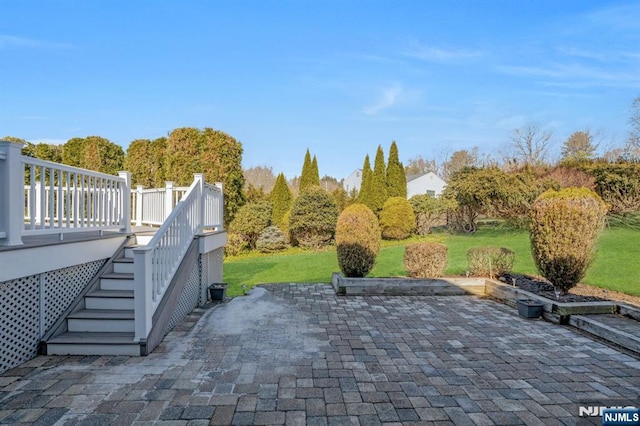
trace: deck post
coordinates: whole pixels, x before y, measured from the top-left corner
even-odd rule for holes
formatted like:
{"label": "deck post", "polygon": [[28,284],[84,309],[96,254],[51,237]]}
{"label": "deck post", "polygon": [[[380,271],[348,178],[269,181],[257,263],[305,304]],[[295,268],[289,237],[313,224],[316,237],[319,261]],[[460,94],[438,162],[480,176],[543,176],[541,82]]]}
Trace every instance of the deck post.
{"label": "deck post", "polygon": [[121,221],[120,232],[127,233],[131,233],[131,173],[126,171],[119,171],[118,174],[119,177],[125,180],[124,185],[121,190],[122,203],[121,212]]}
{"label": "deck post", "polygon": [[205,216],[205,204],[204,183],[205,176],[201,173],[194,173],[194,181],[198,181],[198,194],[199,192],[198,201],[199,210],[198,215],[198,230],[196,231],[196,235],[202,234],[204,228]]}
{"label": "deck post", "polygon": [[171,213],[174,207],[173,202],[173,195],[174,183],[171,181],[166,181],[165,186],[164,212],[163,221],[166,220]]}
{"label": "deck post", "polygon": [[0,141],[0,245],[5,246],[9,246],[22,245],[22,231],[24,227],[24,168],[22,162],[22,143],[9,141]]}
{"label": "deck post", "polygon": [[143,214],[143,194],[142,192],[145,186],[141,185],[137,185],[136,190],[136,203],[135,222],[136,226],[142,226]]}
{"label": "deck post", "polygon": [[220,228],[216,230],[220,231],[224,229],[224,184],[221,182],[216,182],[215,185],[220,191],[220,198],[218,202],[218,216],[220,227]]}

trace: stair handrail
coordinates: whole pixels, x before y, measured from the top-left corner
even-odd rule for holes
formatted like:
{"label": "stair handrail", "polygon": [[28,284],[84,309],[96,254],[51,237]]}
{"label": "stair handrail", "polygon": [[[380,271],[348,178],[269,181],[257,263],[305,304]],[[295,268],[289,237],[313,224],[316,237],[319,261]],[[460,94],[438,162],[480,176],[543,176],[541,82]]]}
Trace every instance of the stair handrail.
{"label": "stair handrail", "polygon": [[145,341],[153,326],[153,315],[187,250],[194,237],[203,231],[204,213],[203,197],[204,189],[204,174],[194,174],[194,180],[186,193],[170,214],[151,240],[146,246],[134,248],[134,297],[135,319],[135,341]]}

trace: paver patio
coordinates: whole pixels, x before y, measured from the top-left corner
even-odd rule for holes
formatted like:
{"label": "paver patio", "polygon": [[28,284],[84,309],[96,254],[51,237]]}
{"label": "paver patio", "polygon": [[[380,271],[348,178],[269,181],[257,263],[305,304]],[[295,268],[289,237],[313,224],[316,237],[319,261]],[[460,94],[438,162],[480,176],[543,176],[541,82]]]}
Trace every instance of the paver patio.
{"label": "paver patio", "polygon": [[508,306],[470,296],[400,297],[337,297],[329,285],[282,285],[254,289],[250,295],[209,309],[197,309],[165,338],[161,346],[149,357],[39,357],[0,376],[0,423],[44,424],[289,424],[293,425],[458,424],[600,424],[600,418],[578,417],[578,406],[631,404],[640,407],[640,361],[566,328],[541,321],[522,319]]}

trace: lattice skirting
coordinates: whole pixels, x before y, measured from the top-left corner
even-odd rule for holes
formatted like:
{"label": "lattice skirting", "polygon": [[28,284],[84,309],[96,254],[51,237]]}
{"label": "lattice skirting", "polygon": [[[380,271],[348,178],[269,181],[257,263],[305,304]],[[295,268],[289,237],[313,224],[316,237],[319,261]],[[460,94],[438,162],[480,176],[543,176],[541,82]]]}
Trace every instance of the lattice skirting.
{"label": "lattice skirting", "polygon": [[206,253],[200,255],[197,262],[191,271],[184,290],[173,315],[167,326],[165,333],[169,331],[182,320],[194,309],[198,306],[207,303],[207,287],[211,284],[217,282],[222,282],[223,260],[224,248],[221,247],[210,252]]}
{"label": "lattice skirting", "polygon": [[91,280],[105,263],[108,259],[105,259],[8,281],[0,282],[0,373],[18,365],[30,359],[36,355],[40,339],[59,317],[70,305],[82,290]]}

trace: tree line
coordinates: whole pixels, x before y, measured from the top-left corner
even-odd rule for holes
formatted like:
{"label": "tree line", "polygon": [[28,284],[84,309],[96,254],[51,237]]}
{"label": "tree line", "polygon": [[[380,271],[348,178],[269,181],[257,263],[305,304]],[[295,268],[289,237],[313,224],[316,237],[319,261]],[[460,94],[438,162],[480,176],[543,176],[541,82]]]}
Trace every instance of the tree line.
{"label": "tree line", "polygon": [[154,140],[138,139],[130,143],[125,153],[122,147],[104,138],[97,136],[90,136],[83,138],[73,138],[61,145],[41,143],[36,144],[14,137],[7,137],[3,139],[22,142],[24,155],[109,174],[117,174],[118,171],[127,170],[131,172],[133,186],[140,185],[147,187],[163,187],[166,181],[171,181],[180,186],[187,186],[191,184],[194,173],[204,173],[206,182],[222,182],[224,186],[224,198],[225,220],[230,221],[241,206],[245,203],[244,186],[244,177],[241,163],[243,150],[241,143],[227,133],[209,128],[199,129],[186,127],[174,129],[168,135]]}

